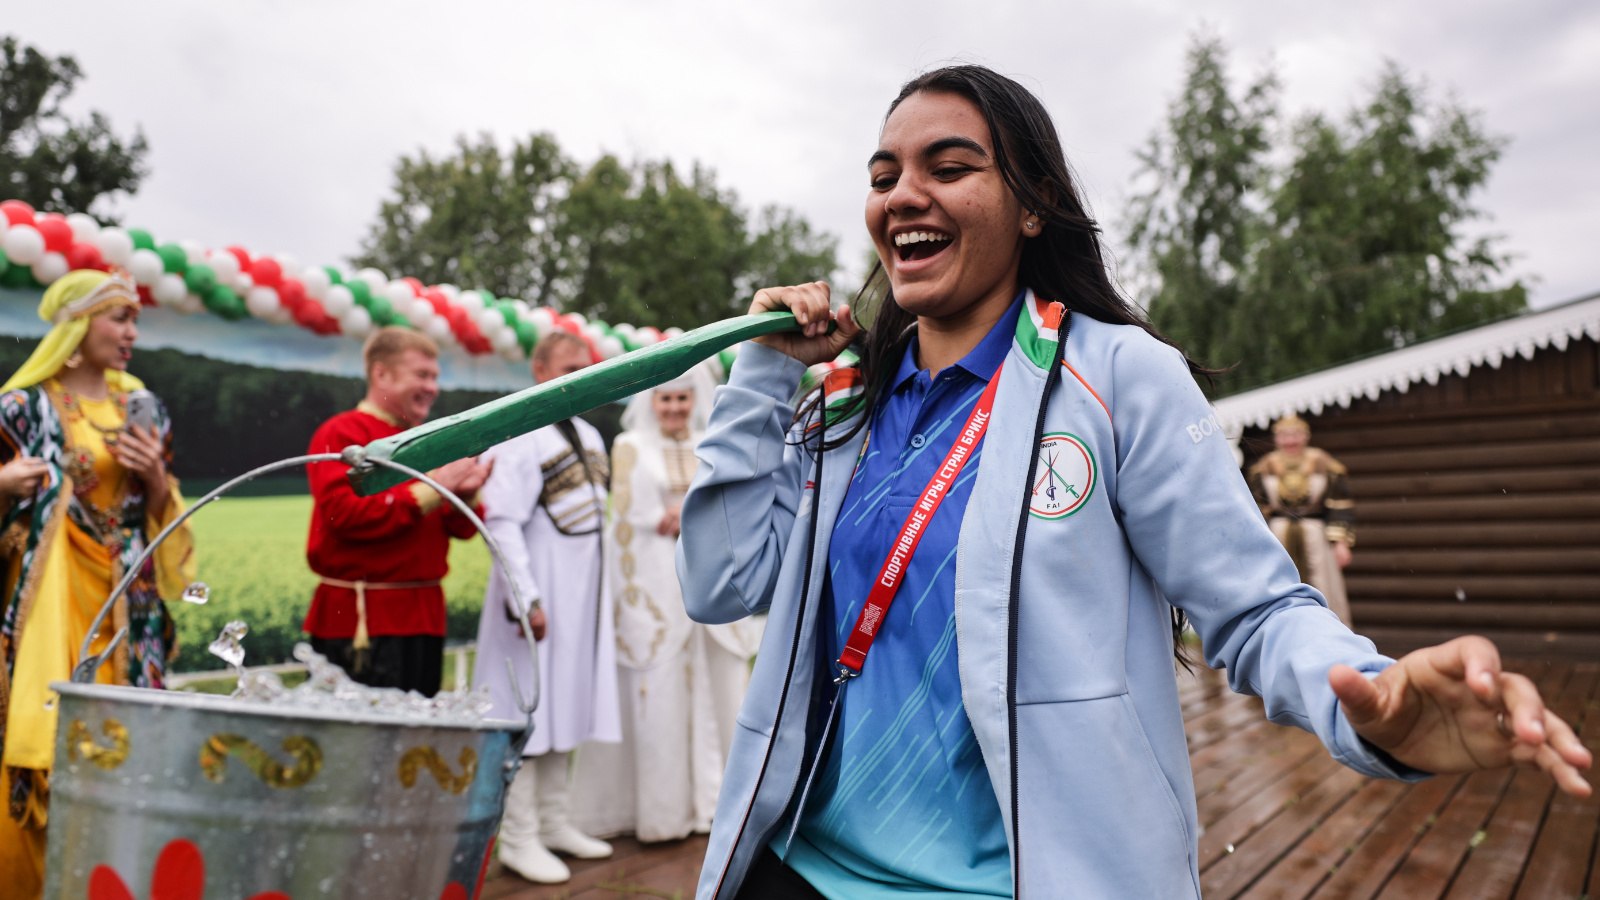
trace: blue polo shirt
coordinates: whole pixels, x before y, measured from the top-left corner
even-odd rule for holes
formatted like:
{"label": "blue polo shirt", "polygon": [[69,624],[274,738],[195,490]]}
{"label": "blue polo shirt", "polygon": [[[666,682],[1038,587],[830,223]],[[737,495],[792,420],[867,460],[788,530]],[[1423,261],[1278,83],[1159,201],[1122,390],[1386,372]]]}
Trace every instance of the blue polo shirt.
{"label": "blue polo shirt", "polygon": [[[963,704],[958,670],[954,608],[955,560],[960,528],[982,456],[981,443],[928,525],[860,674],[847,688],[826,766],[819,772],[785,862],[830,900],[900,898],[910,889],[925,898],[1012,897],[1008,848],[1000,808]],[[1021,307],[1020,298],[967,357],[933,377],[916,367],[913,342],[872,416],[869,436],[832,534],[822,610],[830,672],[912,506],[947,455],[989,379],[995,376],[1012,344]],[[789,831],[782,829],[770,845],[782,856]]]}

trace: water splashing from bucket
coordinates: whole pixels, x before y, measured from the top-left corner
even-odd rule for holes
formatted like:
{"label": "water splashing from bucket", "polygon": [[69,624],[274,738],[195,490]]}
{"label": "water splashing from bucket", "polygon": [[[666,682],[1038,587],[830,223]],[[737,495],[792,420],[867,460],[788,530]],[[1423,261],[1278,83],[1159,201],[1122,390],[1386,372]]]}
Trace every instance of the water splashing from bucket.
{"label": "water splashing from bucket", "polygon": [[227,623],[222,630],[220,636],[209,645],[208,651],[233,667],[243,677],[242,663],[246,655],[241,641],[250,629],[243,621],[235,620]]}

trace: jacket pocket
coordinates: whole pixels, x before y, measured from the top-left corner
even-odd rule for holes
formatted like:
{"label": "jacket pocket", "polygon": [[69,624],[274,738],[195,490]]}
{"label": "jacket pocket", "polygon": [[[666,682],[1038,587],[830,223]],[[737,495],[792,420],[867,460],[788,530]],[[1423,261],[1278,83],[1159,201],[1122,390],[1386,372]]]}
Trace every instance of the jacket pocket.
{"label": "jacket pocket", "polygon": [[1085,898],[1199,898],[1191,867],[1192,843],[1178,799],[1158,764],[1127,693],[1089,700],[1018,705],[1018,843],[1022,860],[1022,898],[1069,896]]}

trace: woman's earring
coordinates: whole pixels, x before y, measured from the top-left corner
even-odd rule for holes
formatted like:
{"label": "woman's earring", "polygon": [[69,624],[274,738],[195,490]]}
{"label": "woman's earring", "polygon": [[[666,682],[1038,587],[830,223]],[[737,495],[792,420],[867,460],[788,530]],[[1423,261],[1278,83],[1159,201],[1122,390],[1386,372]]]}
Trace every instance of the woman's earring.
{"label": "woman's earring", "polygon": [[82,362],[82,356],[81,351],[74,350],[72,354],[64,361],[64,365],[69,368],[78,368]]}
{"label": "woman's earring", "polygon": [[1030,220],[1025,223],[1026,228],[1031,231],[1037,228],[1037,222],[1033,220]]}

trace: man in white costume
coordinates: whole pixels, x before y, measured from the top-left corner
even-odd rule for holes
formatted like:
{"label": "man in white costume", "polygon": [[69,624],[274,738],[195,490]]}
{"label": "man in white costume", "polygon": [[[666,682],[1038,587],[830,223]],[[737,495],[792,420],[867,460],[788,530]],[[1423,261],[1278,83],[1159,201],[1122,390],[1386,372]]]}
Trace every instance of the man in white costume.
{"label": "man in white costume", "polygon": [[623,732],[622,744],[587,745],[577,755],[573,815],[588,833],[607,835],[634,832],[640,841],[662,841],[708,832],[720,789],[722,773],[749,678],[749,661],[758,648],[766,618],[764,614],[721,625],[696,624],[687,616],[675,569],[679,509],[696,467],[694,448],[703,434],[715,382],[703,365],[680,378],[634,396],[623,418],[624,430],[613,447],[612,520],[607,530],[606,591],[615,611]]}
{"label": "man in white costume", "polygon": [[[616,676],[615,640],[610,605],[601,601],[602,549],[610,468],[601,436],[589,423],[573,418],[507,441],[482,456],[496,462],[482,492],[488,530],[497,540],[525,601],[542,605],[546,633],[539,643],[540,699],[522,767],[510,789],[498,846],[501,863],[532,882],[559,883],[569,879],[570,870],[551,850],[584,859],[610,856],[611,845],[582,833],[569,822],[570,752],[586,741],[617,742],[621,737]],[[512,660],[522,685],[532,684],[531,663],[513,611],[506,571],[497,564],[492,570],[480,622],[474,683],[488,685],[496,718],[520,718],[504,660]],[[591,360],[587,344],[570,334],[556,332],[540,340],[531,363],[535,381],[543,383],[586,367]]]}

